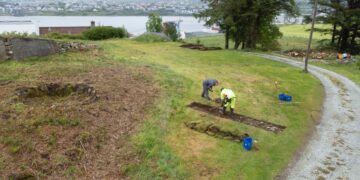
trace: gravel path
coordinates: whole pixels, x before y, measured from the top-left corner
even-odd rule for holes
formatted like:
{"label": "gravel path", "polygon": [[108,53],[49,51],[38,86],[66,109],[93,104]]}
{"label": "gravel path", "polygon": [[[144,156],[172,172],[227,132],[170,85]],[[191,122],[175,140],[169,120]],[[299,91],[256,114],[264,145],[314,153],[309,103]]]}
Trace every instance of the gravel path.
{"label": "gravel path", "polygon": [[[323,113],[320,122],[316,127],[315,131],[304,150],[300,155],[297,161],[290,165],[289,169],[285,176],[288,179],[360,179],[360,87],[346,77],[325,69],[314,66],[309,66],[309,72],[318,78],[322,83],[325,89],[326,98],[323,107]],[[255,54],[265,58],[303,68],[303,63],[285,58],[270,55],[260,54]]]}

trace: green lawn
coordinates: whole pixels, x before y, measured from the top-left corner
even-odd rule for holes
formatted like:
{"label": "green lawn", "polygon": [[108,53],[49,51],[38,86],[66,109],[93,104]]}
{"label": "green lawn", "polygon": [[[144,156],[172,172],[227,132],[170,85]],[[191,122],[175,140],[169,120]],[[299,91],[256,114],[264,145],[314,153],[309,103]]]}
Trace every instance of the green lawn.
{"label": "green lawn", "polygon": [[[22,62],[10,62],[0,63],[0,80],[27,81],[32,82],[41,75],[46,74],[55,77],[59,74],[77,75],[98,66],[107,66],[125,65],[129,67],[147,66],[155,72],[156,80],[155,86],[160,86],[159,95],[155,108],[147,111],[149,116],[137,135],[132,138],[138,154],[138,163],[123,167],[118,167],[120,171],[125,172],[134,179],[272,179],[284,169],[292,158],[295,152],[304,144],[316,121],[316,117],[320,114],[323,92],[320,82],[312,76],[290,66],[250,55],[237,51],[214,51],[204,52],[180,48],[178,43],[142,43],[129,40],[110,40],[97,42],[103,51],[104,56],[93,53],[70,53],[52,56],[48,58],[35,58]],[[287,127],[283,133],[276,134],[242,124],[215,117],[186,108],[188,104],[194,101],[219,106],[204,100],[200,97],[202,80],[211,76],[221,81],[221,87],[233,88],[238,98],[236,112],[248,116],[273,122]],[[190,130],[184,126],[185,121],[202,120],[212,122],[226,129],[236,132],[249,134],[258,141],[259,151],[245,151],[240,143],[219,139]],[[277,94],[281,92],[292,94],[297,104],[278,104]],[[217,87],[211,97],[218,97],[220,87]],[[216,45],[216,40],[207,39],[208,43]],[[277,90],[274,85],[275,81],[281,82]],[[30,72],[25,74],[20,72]]]}
{"label": "green lawn", "polygon": [[[286,25],[280,26],[280,30],[284,36],[279,41],[282,46],[282,50],[293,49],[306,49],[307,47],[309,32],[305,30],[310,29],[310,25]],[[355,64],[340,64],[335,61],[330,61],[330,64],[317,63],[313,63],[313,64],[333,71],[343,75],[354,81],[356,83],[360,85],[360,72],[359,67]],[[326,35],[316,32],[314,35],[314,40],[312,44],[312,48],[316,48],[319,45],[318,40],[325,39],[330,39],[331,37],[330,35]],[[329,28],[330,25],[319,24],[321,25],[316,25],[316,28]],[[359,57],[355,57],[355,59],[359,59]]]}
{"label": "green lawn", "polygon": [[[280,25],[279,27],[281,32],[283,33],[283,37],[278,40],[281,46],[281,51],[284,51],[294,49],[306,50],[308,42],[309,35],[309,31],[306,30],[310,28],[310,25]],[[316,63],[312,64],[334,71],[347,77],[355,82],[360,85],[360,72],[359,67],[355,64],[339,64],[335,61],[330,61],[330,64]],[[217,46],[224,47],[224,38],[223,34],[218,36],[205,37],[197,38],[191,38],[186,40],[187,42],[196,43],[198,39],[203,44],[207,46]],[[320,33],[316,32],[314,34],[314,38],[312,42],[312,48],[316,48],[319,44],[319,40],[325,39],[329,39],[332,37],[329,35],[324,35]],[[318,24],[315,28],[327,28],[331,25]],[[355,59],[360,59],[359,56],[356,56]],[[230,48],[233,44],[231,41]]]}
{"label": "green lawn", "polygon": [[[209,47],[219,47],[224,48],[225,44],[225,39],[223,35],[217,35],[217,36],[199,37],[200,38],[195,37],[186,39],[186,42],[191,43],[197,43],[199,40],[201,44],[202,44]],[[233,40],[232,42],[231,40],[229,45],[231,49],[232,47],[233,49],[234,44]]]}
{"label": "green lawn", "polygon": [[[157,70],[159,83],[163,89],[163,96],[159,103],[158,108],[146,124],[142,133],[135,140],[145,160],[140,166],[131,167],[129,173],[136,177],[166,177],[170,179],[181,178],[188,178],[197,179],[201,178],[228,179],[272,179],[285,167],[295,153],[304,143],[314,124],[313,118],[319,114],[322,101],[322,88],[319,81],[313,77],[287,65],[281,64],[235,51],[203,52],[179,48],[179,43],[160,43],[146,44],[126,40],[122,41],[106,41],[101,43],[108,56],[130,64],[148,64]],[[200,97],[202,80],[209,77],[217,78],[221,82],[221,86],[233,89],[239,98],[236,112],[252,117],[266,120],[287,126],[286,131],[278,135],[252,127],[211,116],[188,109],[186,105],[194,101],[205,103],[209,103]],[[240,144],[225,140],[218,139],[187,129],[183,123],[191,120],[204,120],[213,122],[231,130],[251,134],[259,143],[259,151],[246,152]],[[277,95],[280,91],[290,93],[299,104],[289,105],[279,105],[277,99]],[[281,83],[278,91],[274,85],[275,80]],[[217,97],[219,93],[219,87],[212,96]]]}
{"label": "green lawn", "polygon": [[355,64],[343,64],[335,63],[329,64],[315,63],[311,63],[317,66],[322,67],[329,70],[333,71],[342,75],[348,78],[353,81],[360,86],[360,71],[359,67]]}
{"label": "green lawn", "polygon": [[[282,31],[283,36],[279,41],[279,42],[281,46],[281,50],[284,51],[294,49],[299,49],[306,50],[307,48],[310,32],[308,31],[311,27],[310,24],[308,25],[281,25],[279,26],[280,30],[281,33]],[[331,35],[325,35],[321,33],[317,32],[316,31],[313,35],[312,48],[314,48],[318,46],[319,45],[319,41],[323,39],[329,39]],[[329,25],[319,24],[318,24],[314,27],[321,29],[323,29],[329,27]]]}
{"label": "green lawn", "polygon": [[[291,37],[304,38],[308,39],[310,34],[310,31],[308,31],[311,27],[311,25],[310,24],[306,24],[304,25],[281,25],[279,26],[280,30],[283,34],[284,37]],[[331,36],[329,35],[325,35],[321,33],[317,32],[314,32],[313,36],[313,40],[314,39],[318,40],[331,38]],[[317,24],[316,23],[315,28],[322,29],[329,28],[330,26],[331,25],[323,24]]]}

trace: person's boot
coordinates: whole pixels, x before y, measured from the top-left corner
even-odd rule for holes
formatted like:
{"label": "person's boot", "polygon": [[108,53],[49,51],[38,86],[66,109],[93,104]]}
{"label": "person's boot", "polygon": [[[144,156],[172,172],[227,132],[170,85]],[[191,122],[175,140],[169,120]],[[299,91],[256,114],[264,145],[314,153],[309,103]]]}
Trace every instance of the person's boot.
{"label": "person's boot", "polygon": [[223,107],[222,110],[222,114],[225,115],[226,115],[226,107]]}
{"label": "person's boot", "polygon": [[233,116],[234,114],[234,108],[230,108],[230,115]]}

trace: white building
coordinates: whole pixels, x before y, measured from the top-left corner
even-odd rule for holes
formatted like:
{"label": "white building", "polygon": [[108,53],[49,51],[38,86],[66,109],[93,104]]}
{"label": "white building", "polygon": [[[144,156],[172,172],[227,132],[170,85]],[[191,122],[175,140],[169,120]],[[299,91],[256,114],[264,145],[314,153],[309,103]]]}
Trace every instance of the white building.
{"label": "white building", "polygon": [[39,28],[35,24],[30,21],[26,21],[0,21],[0,34],[13,32],[20,33],[35,34],[38,35],[39,33]]}

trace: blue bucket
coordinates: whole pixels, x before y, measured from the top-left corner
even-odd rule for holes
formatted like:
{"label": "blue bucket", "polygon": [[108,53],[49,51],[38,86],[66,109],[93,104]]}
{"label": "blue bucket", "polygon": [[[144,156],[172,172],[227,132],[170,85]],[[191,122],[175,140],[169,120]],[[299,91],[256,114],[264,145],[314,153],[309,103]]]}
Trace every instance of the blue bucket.
{"label": "blue bucket", "polygon": [[243,146],[245,149],[245,150],[250,151],[252,148],[253,141],[251,137],[246,137],[245,139],[244,137]]}
{"label": "blue bucket", "polygon": [[281,95],[280,93],[278,97],[280,101],[282,101],[291,102],[292,100],[292,96],[284,94],[283,92]]}

